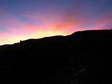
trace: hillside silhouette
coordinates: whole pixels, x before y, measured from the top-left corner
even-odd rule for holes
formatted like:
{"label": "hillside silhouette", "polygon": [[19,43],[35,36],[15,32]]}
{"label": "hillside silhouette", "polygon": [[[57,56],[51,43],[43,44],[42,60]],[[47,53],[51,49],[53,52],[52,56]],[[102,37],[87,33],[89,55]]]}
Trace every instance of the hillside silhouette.
{"label": "hillside silhouette", "polygon": [[[14,72],[19,74],[16,74],[22,77],[20,78],[27,78],[27,82],[29,78],[29,80],[30,82],[35,80],[35,77],[39,77],[36,80],[42,80],[43,81],[47,84],[47,83],[54,84],[88,84],[86,83],[93,84],[103,84],[104,72],[104,57],[108,57],[112,55],[112,54],[108,55],[111,48],[112,42],[112,31],[110,30],[96,30],[98,31],[92,30],[94,31],[80,31],[67,36],[61,36],[47,37],[40,39],[31,39],[23,41],[21,41],[12,45],[5,45],[0,47],[0,72]],[[54,81],[55,79],[55,83]]]}

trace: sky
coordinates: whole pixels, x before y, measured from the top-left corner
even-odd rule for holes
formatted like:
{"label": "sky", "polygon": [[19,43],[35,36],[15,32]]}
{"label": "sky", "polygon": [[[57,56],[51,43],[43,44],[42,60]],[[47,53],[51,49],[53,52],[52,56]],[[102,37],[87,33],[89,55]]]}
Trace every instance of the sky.
{"label": "sky", "polygon": [[0,45],[6,44],[10,44],[18,42],[21,40],[24,40],[34,38],[41,38],[50,36],[61,35],[68,35],[73,33],[74,32],[88,30],[97,30],[108,29],[112,29],[112,0],[0,0]]}

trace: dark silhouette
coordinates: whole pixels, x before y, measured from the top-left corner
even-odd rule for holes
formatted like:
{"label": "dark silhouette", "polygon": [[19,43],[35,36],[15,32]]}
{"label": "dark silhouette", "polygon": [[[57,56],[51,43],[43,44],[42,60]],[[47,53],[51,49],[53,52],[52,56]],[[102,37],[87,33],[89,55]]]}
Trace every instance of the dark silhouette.
{"label": "dark silhouette", "polygon": [[[20,41],[20,43],[16,43],[12,45],[5,45],[0,47],[0,71],[3,72],[16,72],[18,77],[19,75],[21,79],[22,78],[27,78],[26,82],[27,81],[34,81],[36,77],[36,80],[42,80],[44,84],[46,83],[55,84],[88,84],[103,84],[103,77],[102,79],[104,72],[104,57],[108,57],[112,55],[112,54],[108,55],[111,48],[112,42],[112,31],[110,30],[101,30],[97,31],[93,30],[95,31],[84,31],[73,33],[72,35],[64,36],[60,36],[48,37],[40,39],[32,39],[24,41]],[[55,79],[55,83],[54,81]]]}

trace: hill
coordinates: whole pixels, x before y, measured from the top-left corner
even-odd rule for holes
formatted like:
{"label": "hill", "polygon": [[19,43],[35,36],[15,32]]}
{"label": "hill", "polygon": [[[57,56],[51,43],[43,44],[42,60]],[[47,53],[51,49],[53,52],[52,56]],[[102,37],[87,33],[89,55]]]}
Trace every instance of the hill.
{"label": "hill", "polygon": [[[112,40],[112,31],[110,30],[101,30],[97,31],[93,30],[94,31],[83,31],[77,32],[67,36],[60,36],[48,37],[40,39],[32,39],[24,41],[20,41],[20,43],[16,43],[12,45],[5,45],[0,47],[0,71],[3,72],[18,72],[21,77],[22,78],[26,77],[25,78],[34,80],[35,76],[40,78],[37,79],[40,80],[41,80],[47,83],[58,84],[58,83],[65,84],[85,84],[89,83],[89,84],[93,83],[96,84],[98,83],[103,84],[103,77],[102,79],[104,72],[104,57],[107,57],[112,55],[112,54],[108,55],[109,50],[110,51]],[[55,80],[57,82],[52,82]],[[88,81],[91,80],[90,82]],[[63,82],[58,82],[61,81]]]}

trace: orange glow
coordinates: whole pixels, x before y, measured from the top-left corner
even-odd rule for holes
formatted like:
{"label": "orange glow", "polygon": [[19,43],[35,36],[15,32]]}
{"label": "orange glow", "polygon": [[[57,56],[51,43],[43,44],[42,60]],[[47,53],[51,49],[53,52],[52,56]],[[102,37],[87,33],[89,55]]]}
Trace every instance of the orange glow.
{"label": "orange glow", "polygon": [[[14,18],[9,19],[6,21],[4,20],[0,22],[0,26],[2,26],[6,25],[7,30],[2,30],[5,32],[0,32],[0,45],[6,44],[10,44],[18,42],[20,42],[20,40],[25,40],[33,38],[38,38],[36,39],[46,37],[59,35],[63,35],[65,36],[73,33],[73,32],[91,29],[94,30],[105,29],[104,25],[106,24],[104,23],[108,23],[112,21],[112,18],[104,17],[105,18],[100,18],[95,21],[97,22],[92,25],[95,25],[90,28],[83,27],[85,24],[86,26],[88,22],[87,20],[81,19],[82,20],[74,19],[72,18],[74,17],[67,15],[69,16],[64,16],[61,20],[58,16],[50,17],[41,17],[35,16],[37,17],[33,16],[22,16],[32,21],[31,23],[29,22],[22,21],[17,19],[18,18],[12,17]],[[83,18],[82,16],[81,18]],[[39,22],[38,20],[39,18]],[[53,22],[52,20],[53,18]],[[85,22],[87,21],[87,23]],[[59,19],[56,19],[57,18]],[[55,19],[57,20],[54,20]]]}
{"label": "orange glow", "polygon": [[55,28],[57,27],[46,27],[48,26],[41,28],[36,27],[38,26],[32,26],[28,25],[30,26],[23,26],[25,27],[17,30],[13,29],[9,31],[10,32],[2,35],[0,35],[5,37],[0,38],[0,45],[7,44],[12,44],[18,42],[20,42],[20,40],[24,40],[28,39],[35,38],[35,39],[40,38],[52,36],[60,35],[64,35],[64,36],[69,34],[72,32],[67,30],[69,29],[68,27],[66,31],[66,29],[64,30],[65,29],[61,29],[61,27],[58,29]]}

